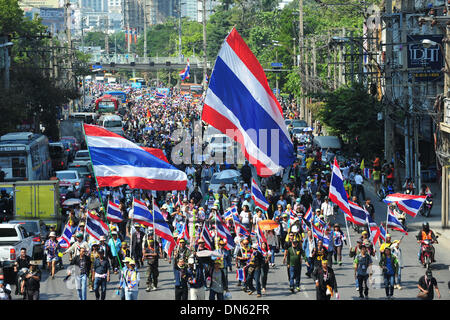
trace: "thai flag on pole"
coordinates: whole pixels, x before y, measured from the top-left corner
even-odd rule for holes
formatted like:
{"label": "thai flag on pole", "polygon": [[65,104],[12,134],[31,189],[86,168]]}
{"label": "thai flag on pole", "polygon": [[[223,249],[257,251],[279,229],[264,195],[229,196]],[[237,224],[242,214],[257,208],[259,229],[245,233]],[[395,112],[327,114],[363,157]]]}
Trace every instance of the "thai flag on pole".
{"label": "thai flag on pole", "polygon": [[331,182],[329,190],[329,197],[331,201],[338,205],[339,208],[345,213],[346,219],[352,221],[352,214],[347,196],[343,183],[343,178],[337,161],[335,157],[332,172]]}
{"label": "thai flag on pole", "polygon": [[223,222],[219,215],[216,212],[216,218],[217,222],[216,223],[216,227],[217,235],[221,238],[225,240],[226,240],[226,249],[230,250],[234,248],[235,244],[234,245],[234,240],[229,230]]}
{"label": "thai flag on pole", "polygon": [[84,128],[86,136],[86,140],[91,157],[95,175],[98,182],[98,187],[114,187],[126,184],[133,189],[143,189],[160,191],[175,190],[185,190],[187,183],[187,178],[186,173],[165,162],[149,153],[139,146],[121,136],[111,132],[102,127],[92,125],[84,124]]}
{"label": "thai flag on pole", "polygon": [[364,177],[367,179],[371,179],[372,177],[372,170],[368,168],[364,168]]}
{"label": "thai flag on pole", "polygon": [[207,226],[205,225],[202,232],[199,238],[205,241],[205,247],[209,250],[214,250],[214,245],[213,238]]}
{"label": "thai flag on pole", "polygon": [[377,242],[380,235],[380,231],[378,226],[373,220],[366,210],[364,210],[366,214],[366,222],[369,227],[370,237],[371,241],[375,244]]}
{"label": "thai flag on pole", "polygon": [[266,177],[274,175],[292,164],[295,158],[293,145],[284,120],[281,107],[269,86],[264,70],[252,52],[238,33],[234,27],[225,40],[218,54],[206,93],[202,114],[202,120],[211,125],[234,140],[241,144],[242,151],[248,161],[255,166],[259,176]]}
{"label": "thai flag on pole", "polygon": [[238,268],[236,271],[236,280],[238,281],[245,282],[245,273],[243,268]]}
{"label": "thai flag on pole", "polygon": [[179,76],[180,76],[182,81],[186,80],[184,79],[189,79],[190,77],[190,66],[189,59],[187,59],[187,64],[184,70],[183,70],[179,72]]}
{"label": "thai flag on pole", "polygon": [[365,226],[366,224],[366,218],[367,214],[365,210],[356,204],[356,203],[349,201],[349,205],[352,215],[352,220],[346,219],[349,221],[350,221],[359,226]]}
{"label": "thai flag on pole", "polygon": [[426,196],[413,195],[409,195],[398,193],[394,193],[396,194],[391,194],[387,196],[383,201],[388,204],[392,202],[395,202],[400,210],[401,210],[413,217],[415,217],[419,211],[426,199]]}
{"label": "thai flag on pole", "polygon": [[88,213],[86,224],[86,232],[99,242],[101,236],[106,236],[108,233],[108,227],[106,223],[102,221],[99,217],[94,215],[90,213]]}
{"label": "thai flag on pole", "polygon": [[59,244],[61,248],[69,248],[70,246],[70,240],[73,234],[70,226],[68,225],[66,225],[60,237],[57,239]]}
{"label": "thai flag on pole", "polygon": [[123,221],[123,217],[119,207],[119,205],[114,202],[110,201],[108,201],[107,214],[107,220],[115,223],[119,223]]}
{"label": "thai flag on pole", "polygon": [[175,241],[174,241],[172,233],[168,225],[160,211],[154,200],[153,201],[153,205],[154,231],[156,235],[166,240],[170,243],[168,251],[168,255],[171,256],[172,252],[176,245]]}
{"label": "thai flag on pole", "polygon": [[239,233],[239,236],[245,238],[249,237],[250,235],[249,231],[243,226],[241,225],[239,228],[238,226],[239,230],[235,232]]}
{"label": "thai flag on pole", "polygon": [[140,223],[146,226],[153,226],[153,217],[150,210],[148,209],[147,205],[143,202],[134,198],[133,201],[133,215],[132,219],[136,222]]}
{"label": "thai flag on pole", "polygon": [[311,223],[313,216],[311,204],[310,206],[303,218],[304,220],[309,222]]}
{"label": "thai flag on pole", "polygon": [[237,208],[234,204],[233,206],[229,208],[229,209],[225,211],[223,217],[225,220],[232,219],[233,219],[234,214],[235,215],[237,215]]}
{"label": "thai flag on pole", "polygon": [[386,239],[386,231],[382,225],[380,225],[379,230],[380,230],[380,234],[379,236],[383,241],[384,243]]}
{"label": "thai flag on pole", "polygon": [[257,238],[258,244],[260,248],[260,251],[264,253],[267,253],[267,251],[263,249],[262,248],[262,244],[264,241],[267,245],[267,240],[265,236],[263,231],[261,229],[258,223],[256,230],[257,236]]}
{"label": "thai flag on pole", "polygon": [[319,227],[315,225],[313,225],[312,228],[312,232],[314,237],[319,240],[322,240],[323,230]]}
{"label": "thai flag on pole", "polygon": [[329,236],[325,235],[321,237],[323,238],[321,239],[323,244],[323,246],[327,251],[329,248],[330,240]]}
{"label": "thai flag on pole", "polygon": [[182,239],[189,241],[190,239],[188,226],[187,219],[185,219],[184,225],[182,231],[183,232],[179,234],[177,241],[177,246],[179,242]]}
{"label": "thai flag on pole", "polygon": [[269,204],[266,199],[262,193],[255,180],[256,179],[252,179],[251,186],[251,196],[255,203],[255,205],[260,207],[261,208],[265,211],[267,211]]}
{"label": "thai flag on pole", "polygon": [[404,228],[402,224],[396,217],[390,209],[388,206],[388,212],[387,227],[391,227],[390,228],[404,233],[407,235],[408,235],[407,231]]}

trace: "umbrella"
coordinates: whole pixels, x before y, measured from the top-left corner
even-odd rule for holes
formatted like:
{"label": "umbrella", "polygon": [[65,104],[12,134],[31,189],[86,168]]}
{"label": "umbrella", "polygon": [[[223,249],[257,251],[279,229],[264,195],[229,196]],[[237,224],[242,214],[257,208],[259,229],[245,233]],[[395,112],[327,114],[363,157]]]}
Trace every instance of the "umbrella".
{"label": "umbrella", "polygon": [[313,131],[313,129],[309,127],[303,129],[304,132],[308,132]]}
{"label": "umbrella", "polygon": [[63,205],[69,206],[74,205],[80,204],[83,202],[79,199],[73,198],[69,199],[68,199],[63,202]]}
{"label": "umbrella", "polygon": [[265,231],[270,230],[276,229],[279,225],[278,223],[272,220],[263,220],[258,222],[260,228]]}
{"label": "umbrella", "polygon": [[101,205],[100,201],[96,198],[95,198],[92,200],[88,201],[87,209],[88,208],[90,210],[95,209],[100,207]]}
{"label": "umbrella", "polygon": [[240,177],[240,172],[236,170],[230,169],[226,170],[224,170],[218,173],[215,178],[218,180],[223,180],[230,179],[238,177]]}
{"label": "umbrella", "polygon": [[208,250],[202,250],[197,252],[197,257],[209,257],[213,256],[217,257],[221,257],[221,254],[217,253],[219,252]]}

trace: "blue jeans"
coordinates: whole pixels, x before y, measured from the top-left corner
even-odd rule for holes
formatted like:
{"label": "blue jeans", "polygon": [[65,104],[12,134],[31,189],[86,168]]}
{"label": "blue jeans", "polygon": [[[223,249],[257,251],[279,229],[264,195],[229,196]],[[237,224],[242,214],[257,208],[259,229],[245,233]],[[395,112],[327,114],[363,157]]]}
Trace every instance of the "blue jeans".
{"label": "blue jeans", "polygon": [[224,293],[220,293],[213,291],[215,290],[210,289],[209,298],[209,300],[216,300],[215,298],[217,295],[217,300],[224,300]]}
{"label": "blue jeans", "polygon": [[397,285],[401,285],[401,273],[402,267],[400,267],[399,266],[398,271],[396,282]]}
{"label": "blue jeans", "polygon": [[307,259],[309,266],[308,268],[307,266],[307,273],[310,275],[312,275],[314,268],[314,262],[312,257],[308,257]]}
{"label": "blue jeans", "polygon": [[[300,287],[301,271],[301,266],[298,267],[292,266],[289,267],[289,272],[290,288],[292,289],[296,287]],[[295,281],[295,285],[294,287],[294,283]]]}
{"label": "blue jeans", "polygon": [[394,275],[390,275],[386,273],[384,275],[384,283],[386,294],[387,297],[391,296],[391,297],[393,296],[395,279]]}
{"label": "blue jeans", "polygon": [[[97,300],[102,299],[100,300],[105,300],[106,294],[106,287],[107,279],[105,278],[95,278],[94,281],[94,288],[96,299]],[[101,296],[100,293],[100,288],[101,290]]]}
{"label": "blue jeans", "polygon": [[256,288],[257,294],[261,294],[261,268],[256,268],[254,272],[254,278],[256,282]]}
{"label": "blue jeans", "polygon": [[138,300],[138,291],[136,290],[129,290],[125,289],[125,300]]}
{"label": "blue jeans", "polygon": [[87,275],[85,274],[83,274],[76,277],[76,286],[78,294],[79,300],[86,300],[87,294]]}
{"label": "blue jeans", "polygon": [[275,246],[270,246],[270,251],[271,255],[270,262],[272,265],[275,261]]}

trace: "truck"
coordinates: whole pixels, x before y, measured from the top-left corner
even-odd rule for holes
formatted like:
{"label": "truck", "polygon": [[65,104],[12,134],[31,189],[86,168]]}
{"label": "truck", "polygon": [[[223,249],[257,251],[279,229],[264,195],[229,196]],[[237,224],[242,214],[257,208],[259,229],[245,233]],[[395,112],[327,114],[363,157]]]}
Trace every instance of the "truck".
{"label": "truck", "polygon": [[21,248],[26,248],[27,254],[34,258],[33,248],[34,246],[33,237],[28,234],[23,226],[19,224],[10,224],[4,223],[0,225],[0,266],[3,272],[5,282],[10,284],[14,283],[15,278],[14,273],[14,264],[20,253]]}
{"label": "truck", "polygon": [[19,181],[7,184],[0,183],[0,189],[8,186],[11,191],[13,206],[13,219],[20,220],[43,220],[48,226],[54,225],[57,232],[61,232],[61,225],[64,223],[60,207],[59,180],[43,180],[41,181]]}

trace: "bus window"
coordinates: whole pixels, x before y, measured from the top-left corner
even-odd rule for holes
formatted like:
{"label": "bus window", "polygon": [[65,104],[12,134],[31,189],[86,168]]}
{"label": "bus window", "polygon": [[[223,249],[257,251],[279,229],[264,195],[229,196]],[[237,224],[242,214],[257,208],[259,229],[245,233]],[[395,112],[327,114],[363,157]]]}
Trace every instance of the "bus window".
{"label": "bus window", "polygon": [[26,175],[26,170],[25,157],[13,157],[12,160],[12,172],[13,178],[24,178],[28,175]]}

